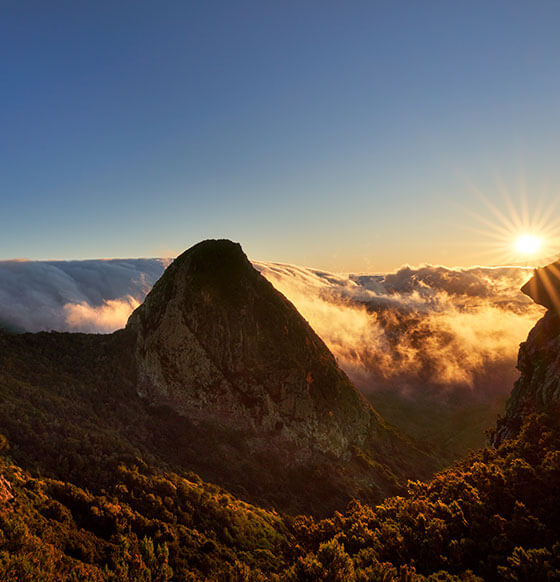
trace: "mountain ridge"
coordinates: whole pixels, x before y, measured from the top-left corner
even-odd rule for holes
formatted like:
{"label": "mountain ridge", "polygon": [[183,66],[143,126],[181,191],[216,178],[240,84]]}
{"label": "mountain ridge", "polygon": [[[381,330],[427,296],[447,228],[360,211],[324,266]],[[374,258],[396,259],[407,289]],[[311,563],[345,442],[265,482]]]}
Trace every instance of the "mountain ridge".
{"label": "mountain ridge", "polygon": [[[376,455],[388,460],[389,472],[382,470],[378,481],[386,481],[388,474],[415,473],[414,463],[426,465],[419,473],[425,475],[431,462],[426,454],[414,448],[411,442],[386,425],[339,367],[327,347],[287,299],[253,267],[238,244],[225,240],[210,240],[199,243],[181,255],[173,262],[129,320],[126,330],[136,336],[135,355],[139,372],[138,393],[153,404],[166,405],[195,422],[208,421],[244,432],[246,443],[253,452],[265,451],[290,464],[312,459],[316,452],[333,456],[344,463],[353,461],[356,446],[373,459],[372,470],[377,466]],[[288,459],[283,452],[287,442],[291,451]],[[388,459],[396,454],[401,466]]]}
{"label": "mountain ridge", "polygon": [[[351,420],[357,438],[362,441],[375,422],[381,425],[379,418],[337,365],[324,343],[298,314],[294,306],[254,269],[238,245],[227,241],[203,241],[182,254],[156,284],[142,305],[130,317],[127,329],[138,335],[136,354],[140,372],[139,393],[147,397],[159,383],[159,394],[165,404],[173,390],[179,400],[189,389],[194,392],[204,389],[204,394],[196,393],[185,403],[175,402],[178,410],[189,414],[207,404],[201,401],[209,398],[208,385],[220,383],[212,406],[219,406],[219,399],[229,398],[228,405],[236,407],[236,414],[223,419],[235,428],[275,431],[283,416],[291,416],[312,425],[316,420],[308,415],[313,412],[313,404],[320,399],[335,410],[346,397],[360,411]],[[254,398],[257,390],[259,400],[267,400],[268,410],[260,410],[247,414],[242,400]],[[323,421],[333,422],[333,409],[321,412]],[[324,449],[339,456],[345,443],[340,442],[338,446]],[[177,373],[186,360],[190,362],[181,377]],[[276,406],[282,409],[275,414],[270,409]],[[163,370],[166,364],[173,370]],[[293,384],[294,394],[288,393]],[[310,394],[314,402],[307,402]],[[160,351],[152,349],[155,343]]]}
{"label": "mountain ridge", "polygon": [[[47,426],[58,426],[57,414],[70,417],[72,425],[83,424],[91,441],[110,439],[115,453],[148,457],[157,465],[192,470],[251,501],[293,512],[304,510],[321,514],[343,506],[352,496],[376,503],[387,495],[404,491],[405,479],[428,476],[437,466],[428,453],[384,423],[337,366],[333,356],[289,301],[279,294],[250,264],[239,246],[231,242],[213,241],[187,252],[173,263],[125,329],[108,335],[45,333],[1,337],[5,405],[0,414],[17,459],[26,466],[59,477],[60,451],[76,450],[78,430],[56,431],[56,438],[46,436]],[[81,487],[95,484],[95,473],[68,468]],[[41,442],[23,431],[23,426],[40,426],[46,442]],[[14,410],[21,408],[29,413],[23,425],[14,422]],[[155,369],[164,384],[152,385]]]}

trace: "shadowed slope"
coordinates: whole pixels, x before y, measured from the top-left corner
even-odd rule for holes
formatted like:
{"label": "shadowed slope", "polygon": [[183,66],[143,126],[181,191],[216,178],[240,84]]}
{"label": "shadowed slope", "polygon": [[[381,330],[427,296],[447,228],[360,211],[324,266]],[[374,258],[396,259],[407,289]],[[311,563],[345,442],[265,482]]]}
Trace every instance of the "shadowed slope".
{"label": "shadowed slope", "polygon": [[[172,467],[176,472],[193,471],[247,499],[292,512],[324,513],[343,506],[352,496],[375,502],[392,493],[400,492],[407,479],[427,476],[435,468],[431,457],[383,422],[339,368],[332,354],[290,303],[253,269],[239,246],[228,241],[207,241],[182,254],[168,269],[141,306],[132,314],[127,329],[108,335],[49,333],[15,335],[0,334],[0,422],[12,446],[14,457],[25,468],[96,490],[109,486],[115,464],[138,457],[155,467]],[[83,465],[84,449],[96,460]]]}
{"label": "shadowed slope", "polygon": [[195,423],[203,422],[242,432],[250,453],[266,453],[288,466],[311,462],[326,463],[325,454],[331,458],[328,464],[359,464],[345,469],[360,476],[361,486],[372,487],[383,495],[394,489],[401,476],[413,474],[426,475],[431,465],[429,458],[383,422],[338,366],[332,354],[290,302],[253,268],[239,245],[227,240],[201,242],[178,257],[156,284],[142,305],[131,316],[126,329],[136,336],[136,358],[139,372],[138,393],[152,404],[168,406]]}
{"label": "shadowed slope", "polygon": [[518,359],[518,368],[521,373],[508,400],[504,417],[498,421],[497,427],[492,439],[494,444],[498,444],[517,435],[525,419],[533,412],[547,412],[555,414],[560,408],[560,263],[556,262],[536,270],[534,276],[523,286],[522,291],[539,304],[549,309],[531,331],[526,341],[521,344]]}
{"label": "shadowed slope", "polygon": [[140,371],[138,391],[153,403],[169,405],[192,420],[213,418],[219,423],[232,428],[267,433],[267,439],[292,440],[302,447],[313,447],[341,458],[347,454],[350,443],[363,444],[375,432],[384,431],[381,421],[339,368],[325,345],[287,300],[253,268],[238,245],[227,241],[206,241],[197,245],[179,257],[158,282],[143,304],[130,318],[128,328],[137,334],[137,359]]}

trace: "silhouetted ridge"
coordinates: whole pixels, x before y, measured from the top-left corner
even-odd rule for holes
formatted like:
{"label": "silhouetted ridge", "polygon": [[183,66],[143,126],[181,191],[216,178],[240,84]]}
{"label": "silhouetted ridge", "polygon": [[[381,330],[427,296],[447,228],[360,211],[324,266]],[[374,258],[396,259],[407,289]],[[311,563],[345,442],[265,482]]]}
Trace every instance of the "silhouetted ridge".
{"label": "silhouetted ridge", "polygon": [[[350,435],[362,442],[367,438],[371,423],[378,424],[374,413],[337,365],[331,353],[287,299],[254,269],[238,244],[223,240],[211,240],[197,244],[176,259],[130,319],[128,329],[138,329],[137,355],[140,366],[140,393],[159,404],[168,404],[189,418],[216,416],[222,424],[243,429],[263,429],[281,432],[283,427],[299,423],[298,437],[314,432],[322,436],[315,446],[341,455],[348,444]],[[309,422],[318,424],[311,430]]]}
{"label": "silhouetted ridge", "polygon": [[252,454],[266,451],[270,456],[290,465],[319,461],[318,455],[330,455],[345,463],[351,462],[359,448],[366,464],[371,462],[365,481],[384,491],[395,488],[400,473],[411,470],[424,474],[431,462],[410,443],[383,422],[338,366],[332,354],[291,303],[254,269],[238,244],[225,240],[209,240],[196,245],[178,257],[170,266],[148,295],[144,303],[130,317],[127,329],[135,334],[138,371],[138,393],[153,405],[168,406],[194,423],[203,423],[243,432],[245,442]]}
{"label": "silhouetted ridge", "polygon": [[[427,476],[435,468],[432,458],[382,421],[337,365],[331,353],[290,302],[253,268],[238,244],[221,240],[202,242],[175,259],[131,318],[126,329],[109,335],[58,333],[0,335],[0,420],[15,459],[28,469],[101,491],[113,484],[118,464],[141,458],[155,468],[191,471],[249,500],[274,506],[285,511],[321,514],[342,507],[352,497],[375,502],[392,493],[402,492],[407,479]],[[84,450],[94,461],[83,462]]]}
{"label": "silhouetted ridge", "polygon": [[[28,581],[207,580],[408,580],[413,581],[560,580],[560,512],[558,502],[560,470],[560,430],[557,404],[560,399],[560,315],[552,310],[538,323],[519,353],[521,375],[498,433],[499,439],[518,434],[496,449],[484,449],[426,482],[410,482],[405,495],[377,501],[428,465],[426,457],[379,419],[342,374],[328,350],[288,301],[253,272],[239,246],[227,241],[207,241],[178,258],[130,321],[129,328],[110,335],[58,333],[0,334],[0,580]],[[354,499],[345,510],[318,521],[308,515],[293,517],[246,503],[247,498],[289,512],[324,513]]]}

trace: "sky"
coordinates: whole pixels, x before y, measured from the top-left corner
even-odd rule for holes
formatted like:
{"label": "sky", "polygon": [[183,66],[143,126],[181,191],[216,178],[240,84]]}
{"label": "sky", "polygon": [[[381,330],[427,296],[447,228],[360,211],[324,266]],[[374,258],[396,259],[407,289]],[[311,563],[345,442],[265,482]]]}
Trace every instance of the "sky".
{"label": "sky", "polygon": [[560,198],[560,43],[558,2],[330,1],[53,1],[3,0],[0,11],[0,258],[61,259],[174,256],[205,237],[239,240],[251,259],[283,262],[345,272],[383,272],[407,263],[456,265],[528,263],[528,259],[510,252],[521,221],[543,220],[536,233],[549,229],[548,253],[557,254],[555,223],[560,214],[553,202]]}

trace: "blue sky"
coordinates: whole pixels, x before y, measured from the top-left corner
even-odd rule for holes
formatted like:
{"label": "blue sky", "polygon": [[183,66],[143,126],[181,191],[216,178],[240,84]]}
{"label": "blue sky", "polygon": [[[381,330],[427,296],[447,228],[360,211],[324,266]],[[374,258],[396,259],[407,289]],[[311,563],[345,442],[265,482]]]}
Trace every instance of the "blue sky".
{"label": "blue sky", "polygon": [[251,258],[304,264],[334,270],[387,270],[405,263],[494,264],[499,257],[484,253],[485,236],[470,229],[481,225],[468,211],[496,222],[496,217],[474,193],[474,187],[499,208],[506,208],[500,187],[517,207],[520,196],[527,196],[530,214],[541,195],[547,203],[559,197],[560,105],[560,2],[472,2],[186,1],[36,2],[4,1],[0,9],[0,128],[0,258],[48,259],[174,255],[204,237],[229,237],[241,242]]}

